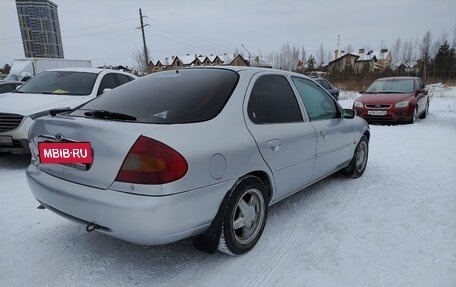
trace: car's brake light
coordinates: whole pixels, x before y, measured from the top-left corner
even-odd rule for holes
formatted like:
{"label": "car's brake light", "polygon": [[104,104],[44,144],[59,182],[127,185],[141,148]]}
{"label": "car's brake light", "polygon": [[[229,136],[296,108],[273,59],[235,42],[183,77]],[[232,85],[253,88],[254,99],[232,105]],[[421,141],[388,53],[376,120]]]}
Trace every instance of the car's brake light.
{"label": "car's brake light", "polygon": [[187,161],[185,159],[182,155],[170,147],[160,142],[150,138],[142,136],[141,135],[134,144],[127,155],[116,178],[116,181],[143,184],[163,184],[175,181],[181,178],[187,173],[188,167]]}

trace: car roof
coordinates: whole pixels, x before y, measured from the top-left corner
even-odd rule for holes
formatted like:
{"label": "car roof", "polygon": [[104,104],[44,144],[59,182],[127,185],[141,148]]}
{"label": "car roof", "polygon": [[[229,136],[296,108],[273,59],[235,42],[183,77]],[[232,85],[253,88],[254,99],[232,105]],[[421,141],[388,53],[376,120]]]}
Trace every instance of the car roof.
{"label": "car roof", "polygon": [[0,80],[0,85],[3,84],[12,84],[10,83],[17,84],[22,84],[25,82],[18,81],[4,80]]}
{"label": "car roof", "polygon": [[419,77],[405,76],[399,76],[395,77],[391,77],[379,78],[376,80],[410,80],[419,79]]}
{"label": "car roof", "polygon": [[59,68],[47,70],[48,71],[64,71],[77,72],[96,73],[96,74],[100,73],[104,71],[108,72],[124,74],[127,75],[136,77],[133,74],[117,70],[110,69],[92,68],[84,68],[74,67],[72,68]]}
{"label": "car roof", "polygon": [[314,79],[303,74],[282,70],[277,69],[260,67],[240,66],[198,66],[196,67],[186,67],[182,69],[222,69],[231,70],[237,72],[246,72],[253,75],[254,74],[261,72],[269,72],[285,74],[287,75],[301,77],[313,80]]}

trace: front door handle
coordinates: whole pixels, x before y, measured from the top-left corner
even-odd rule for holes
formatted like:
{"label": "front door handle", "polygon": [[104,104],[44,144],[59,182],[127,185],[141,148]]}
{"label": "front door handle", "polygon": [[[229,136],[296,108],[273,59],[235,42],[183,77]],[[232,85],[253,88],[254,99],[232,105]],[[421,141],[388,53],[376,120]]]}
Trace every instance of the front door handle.
{"label": "front door handle", "polygon": [[280,148],[281,142],[280,140],[276,139],[272,140],[267,141],[267,147],[274,151],[276,151]]}

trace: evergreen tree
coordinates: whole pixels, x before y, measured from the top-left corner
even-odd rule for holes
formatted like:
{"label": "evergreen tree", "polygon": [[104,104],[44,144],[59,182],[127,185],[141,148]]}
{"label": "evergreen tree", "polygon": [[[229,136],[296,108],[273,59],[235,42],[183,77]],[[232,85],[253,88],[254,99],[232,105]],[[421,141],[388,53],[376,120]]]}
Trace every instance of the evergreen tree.
{"label": "evergreen tree", "polygon": [[455,49],[451,47],[446,39],[440,46],[438,51],[434,59],[435,72],[438,77],[443,80],[447,80],[451,78],[455,78],[456,67],[455,54]]}

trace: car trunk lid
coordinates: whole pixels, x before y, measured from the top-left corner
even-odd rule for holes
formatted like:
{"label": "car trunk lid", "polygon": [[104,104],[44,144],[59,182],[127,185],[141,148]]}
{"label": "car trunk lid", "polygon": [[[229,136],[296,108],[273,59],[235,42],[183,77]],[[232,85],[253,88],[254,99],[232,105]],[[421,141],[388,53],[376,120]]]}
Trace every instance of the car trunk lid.
{"label": "car trunk lid", "polygon": [[158,128],[158,125],[94,119],[89,119],[80,117],[60,116],[37,119],[30,133],[30,141],[32,152],[38,155],[38,143],[47,141],[60,142],[89,142],[92,150],[93,161],[89,166],[70,164],[44,164],[38,163],[39,169],[47,173],[66,180],[94,187],[105,189],[109,187],[114,181],[125,158],[130,149],[138,138],[145,132]]}

